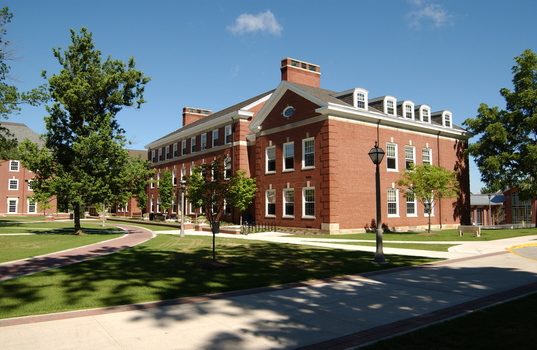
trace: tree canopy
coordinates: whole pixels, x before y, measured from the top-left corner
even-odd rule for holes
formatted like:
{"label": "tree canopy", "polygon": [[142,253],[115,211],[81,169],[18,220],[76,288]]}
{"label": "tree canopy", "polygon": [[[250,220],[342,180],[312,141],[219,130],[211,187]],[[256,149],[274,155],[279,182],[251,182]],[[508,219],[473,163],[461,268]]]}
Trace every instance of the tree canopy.
{"label": "tree canopy", "polygon": [[[425,208],[433,208],[437,201],[444,198],[453,198],[457,197],[459,184],[456,178],[456,172],[448,170],[442,167],[428,164],[420,165],[411,164],[409,168],[402,175],[397,184],[404,192],[404,196],[408,198],[409,196],[424,205]],[[431,211],[429,210],[428,215],[429,219],[428,224],[428,232],[431,232]]]}
{"label": "tree canopy", "polygon": [[[150,79],[140,71],[135,69],[134,59],[130,58],[127,64],[109,57],[102,62],[100,51],[95,49],[91,33],[84,28],[78,33],[71,30],[72,43],[65,52],[61,48],[53,49],[53,53],[62,67],[59,74],[54,74],[48,78],[50,94],[53,104],[45,107],[50,115],[45,118],[47,132],[43,136],[46,147],[40,150],[26,141],[21,147],[21,158],[25,166],[35,173],[35,180],[34,192],[57,197],[59,202],[69,203],[74,212],[76,233],[80,231],[80,216],[84,206],[100,203],[124,203],[130,196],[138,194],[152,173],[149,169],[148,161],[130,157],[125,147],[127,143],[124,134],[115,117],[122,108],[133,106],[139,107],[144,101],[143,97],[144,87]],[[47,73],[43,72],[43,77],[47,78]]]}
{"label": "tree canopy", "polygon": [[160,206],[164,212],[167,218],[168,210],[171,206],[174,199],[174,186],[172,182],[173,177],[171,171],[166,169],[161,173],[161,177],[158,180],[159,200]]}
{"label": "tree canopy", "polygon": [[506,102],[505,110],[498,107],[490,107],[484,103],[480,104],[477,117],[465,119],[464,123],[469,131],[475,134],[479,139],[468,147],[469,154],[473,156],[481,174],[481,179],[490,189],[501,189],[518,188],[521,197],[528,198],[537,195],[537,71],[537,55],[528,49],[519,56],[515,57],[516,65],[512,67],[514,91],[503,87],[499,92]]}
{"label": "tree canopy", "polygon": [[215,243],[214,239],[215,229],[215,222],[219,221],[223,214],[226,206],[231,206],[236,208],[240,211],[245,210],[248,205],[253,201],[257,188],[255,184],[255,179],[245,177],[245,171],[238,170],[234,176],[230,178],[226,178],[225,165],[225,155],[217,158],[210,164],[205,163],[198,167],[194,167],[192,173],[186,177],[186,198],[196,207],[202,208],[208,220],[213,228],[213,261],[215,258]]}
{"label": "tree canopy", "polygon": [[[46,100],[47,96],[44,86],[39,87],[28,92],[20,92],[16,86],[9,84],[11,68],[8,63],[17,60],[16,51],[12,46],[11,42],[6,38],[8,25],[11,21],[13,14],[9,12],[8,6],[0,9],[0,119],[7,119],[10,114],[20,113],[22,104],[37,105]],[[0,126],[0,159],[8,159],[13,157],[12,152],[17,145],[17,141],[7,128]]]}

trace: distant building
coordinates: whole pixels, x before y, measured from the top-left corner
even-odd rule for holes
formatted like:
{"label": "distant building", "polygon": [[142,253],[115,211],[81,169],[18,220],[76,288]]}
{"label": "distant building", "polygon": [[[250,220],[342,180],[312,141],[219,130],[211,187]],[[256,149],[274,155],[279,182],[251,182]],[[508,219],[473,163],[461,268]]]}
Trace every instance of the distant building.
{"label": "distant building", "polygon": [[[256,96],[215,113],[207,109],[184,107],[183,112],[183,127],[147,144],[148,156],[157,172],[157,180],[164,168],[171,171],[179,195],[179,180],[192,172],[192,167],[212,161],[218,156],[226,155],[226,173],[231,174],[241,168],[257,180],[258,192],[254,203],[244,214],[258,222],[270,222],[278,226],[315,229],[327,233],[363,232],[375,225],[375,167],[367,154],[377,141],[386,154],[381,166],[383,223],[390,228],[401,230],[424,228],[428,221],[422,205],[396,188],[395,184],[409,164],[434,164],[456,172],[460,185],[458,199],[442,199],[432,210],[432,225],[437,228],[449,228],[470,223],[469,167],[465,152],[470,134],[453,123],[452,113],[448,110],[433,111],[428,104],[416,104],[410,100],[398,100],[392,95],[370,98],[369,91],[363,88],[354,88],[338,92],[322,89],[320,85],[320,66],[289,58],[281,60],[281,82],[275,89]],[[148,191],[149,197],[148,210],[152,213],[160,213],[158,185],[151,185]],[[223,220],[238,223],[239,213],[228,207]],[[177,213],[180,208],[174,203],[169,213]],[[186,214],[194,214],[192,206],[187,203]]]}
{"label": "distant building", "polygon": [[[23,167],[20,161],[16,159],[0,160],[0,215],[41,215],[45,213],[56,213],[56,201],[53,197],[50,201],[50,209],[41,210],[39,204],[33,201],[29,197],[34,194],[31,185],[34,174],[30,171]],[[10,132],[20,142],[27,138],[31,141],[38,144],[43,145],[43,141],[38,134],[25,125],[21,123],[1,122],[0,125],[8,129]]]}
{"label": "distant building", "polygon": [[482,225],[486,226],[495,225],[531,225],[536,223],[536,200],[523,200],[519,198],[517,189],[515,188],[502,192],[487,194],[471,194],[471,210],[472,222],[477,225]]}

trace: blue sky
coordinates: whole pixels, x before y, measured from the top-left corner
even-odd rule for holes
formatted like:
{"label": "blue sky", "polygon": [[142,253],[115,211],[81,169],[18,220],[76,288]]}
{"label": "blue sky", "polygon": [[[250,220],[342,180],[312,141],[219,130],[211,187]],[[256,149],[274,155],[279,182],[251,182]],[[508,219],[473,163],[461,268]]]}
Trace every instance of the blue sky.
{"label": "blue sky", "polygon": [[[14,16],[7,37],[18,50],[19,61],[11,63],[13,83],[24,91],[46,82],[40,75],[44,69],[49,75],[60,72],[60,65],[52,54],[52,48],[70,45],[70,28],[79,31],[82,26],[92,32],[96,46],[106,56],[125,61],[133,55],[138,68],[153,80],[146,87],[146,104],[139,110],[129,108],[120,112],[118,119],[134,149],[143,149],[146,144],[182,126],[182,107],[195,107],[217,111],[251,97],[275,88],[280,81],[280,60],[289,57],[321,65],[321,88],[338,91],[359,87],[367,89],[371,98],[386,95],[430,105],[434,111],[448,109],[452,111],[455,124],[460,125],[466,118],[475,117],[480,103],[504,108],[505,104],[499,93],[500,88],[511,88],[513,58],[529,48],[537,53],[537,0],[344,0],[318,1],[278,0],[264,1],[100,0],[87,1],[65,0],[3,0],[1,6],[8,6]],[[24,123],[39,133],[45,133],[45,107],[25,107],[20,115],[11,116],[9,121]],[[477,194],[481,187],[478,169],[471,163],[471,191]]]}

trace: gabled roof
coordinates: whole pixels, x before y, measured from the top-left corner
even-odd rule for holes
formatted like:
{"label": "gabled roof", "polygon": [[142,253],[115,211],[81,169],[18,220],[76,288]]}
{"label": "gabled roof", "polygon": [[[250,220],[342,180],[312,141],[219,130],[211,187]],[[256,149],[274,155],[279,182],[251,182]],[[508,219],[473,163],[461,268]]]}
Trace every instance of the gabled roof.
{"label": "gabled roof", "polygon": [[31,142],[36,143],[40,146],[44,146],[44,141],[39,134],[34,131],[24,124],[22,123],[0,122],[0,127],[3,127],[9,130],[9,131],[14,137],[18,142],[23,142],[27,137]]}
{"label": "gabled roof", "polygon": [[211,122],[215,122],[220,118],[230,115],[237,114],[242,110],[256,104],[256,102],[268,97],[275,91],[271,90],[226,108],[201,119],[197,120],[182,127],[156,140],[145,146],[146,148],[150,148],[173,137],[173,136],[181,134],[187,134],[194,129],[201,126],[205,124],[210,124]]}
{"label": "gabled roof", "polygon": [[278,86],[270,98],[249,126],[252,131],[259,130],[259,128],[269,113],[287,91],[292,91],[318,105],[317,112],[322,113],[329,109],[334,112],[340,112],[340,114],[350,116],[365,116],[369,119],[374,120],[383,120],[384,125],[390,123],[404,125],[412,129],[434,129],[435,133],[444,130],[448,133],[470,137],[470,134],[463,129],[455,125],[451,128],[446,128],[440,123],[433,121],[430,124],[395,116],[388,115],[370,105],[367,110],[357,108],[350,104],[344,99],[337,98],[336,96],[340,97],[342,93],[287,81],[282,81]]}

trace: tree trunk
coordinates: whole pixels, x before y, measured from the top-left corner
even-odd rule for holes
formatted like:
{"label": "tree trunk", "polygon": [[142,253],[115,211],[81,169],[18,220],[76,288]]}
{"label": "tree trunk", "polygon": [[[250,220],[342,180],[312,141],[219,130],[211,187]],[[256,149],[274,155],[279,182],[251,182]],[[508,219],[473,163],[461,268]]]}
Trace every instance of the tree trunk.
{"label": "tree trunk", "polygon": [[81,225],[81,217],[80,202],[79,204],[78,202],[74,204],[74,234],[82,234]]}
{"label": "tree trunk", "polygon": [[428,233],[431,233],[431,210],[429,210],[428,217]]}

